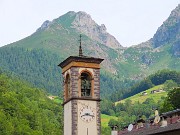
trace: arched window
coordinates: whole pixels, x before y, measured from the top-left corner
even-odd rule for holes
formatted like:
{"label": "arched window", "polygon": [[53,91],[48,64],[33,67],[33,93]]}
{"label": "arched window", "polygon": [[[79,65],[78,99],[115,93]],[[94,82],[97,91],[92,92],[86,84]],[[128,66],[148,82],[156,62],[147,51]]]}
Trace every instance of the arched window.
{"label": "arched window", "polygon": [[65,99],[67,100],[70,96],[70,78],[69,74],[67,74],[65,84]]}
{"label": "arched window", "polygon": [[81,97],[91,97],[92,96],[91,89],[91,76],[88,74],[90,73],[84,72],[81,74]]}

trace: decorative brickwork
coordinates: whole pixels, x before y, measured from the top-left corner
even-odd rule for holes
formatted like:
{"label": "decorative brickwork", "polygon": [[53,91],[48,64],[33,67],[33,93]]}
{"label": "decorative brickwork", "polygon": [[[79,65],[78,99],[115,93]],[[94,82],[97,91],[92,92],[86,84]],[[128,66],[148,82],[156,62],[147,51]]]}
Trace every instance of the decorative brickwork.
{"label": "decorative brickwork", "polygon": [[78,72],[79,68],[73,67],[71,69],[71,84],[72,96],[70,97],[74,98],[78,97],[78,82],[79,78],[77,77],[79,77],[79,73]]}
{"label": "decorative brickwork", "polygon": [[94,75],[94,98],[100,99],[100,69],[93,69]]}
{"label": "decorative brickwork", "polygon": [[101,115],[100,106],[100,102],[97,102],[97,109],[96,107],[97,111],[97,127],[98,135],[101,135]]}
{"label": "decorative brickwork", "polygon": [[63,90],[63,101],[67,100],[65,98],[65,89],[66,85],[65,87],[65,82],[66,76],[65,78],[65,73],[63,73],[63,82],[62,83],[64,92]]}
{"label": "decorative brickwork", "polygon": [[78,120],[78,109],[76,108],[78,108],[77,104],[77,100],[72,100],[72,135],[78,135],[77,127],[78,125],[77,126]]}

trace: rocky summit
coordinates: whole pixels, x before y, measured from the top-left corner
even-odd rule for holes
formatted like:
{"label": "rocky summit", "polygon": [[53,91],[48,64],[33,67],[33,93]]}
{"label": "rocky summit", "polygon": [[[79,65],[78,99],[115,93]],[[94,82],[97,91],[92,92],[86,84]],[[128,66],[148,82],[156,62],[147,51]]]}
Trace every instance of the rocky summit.
{"label": "rocky summit", "polygon": [[84,34],[91,38],[92,39],[97,41],[101,43],[102,44],[106,45],[111,48],[115,49],[118,48],[122,48],[122,47],[118,41],[117,41],[115,37],[110,34],[105,30],[107,30],[105,25],[103,24],[99,25],[93,20],[92,19],[90,15],[84,12],[81,11],[75,14],[75,18],[73,22],[72,23],[73,26],[72,27],[76,28],[79,32]]}
{"label": "rocky summit", "polygon": [[[169,43],[173,43],[177,44],[174,42],[180,41],[180,3],[171,13],[170,15],[164,23],[159,27],[152,40],[153,44],[153,45],[155,48],[161,46],[162,46]],[[178,46],[174,45],[176,46],[175,48]]]}

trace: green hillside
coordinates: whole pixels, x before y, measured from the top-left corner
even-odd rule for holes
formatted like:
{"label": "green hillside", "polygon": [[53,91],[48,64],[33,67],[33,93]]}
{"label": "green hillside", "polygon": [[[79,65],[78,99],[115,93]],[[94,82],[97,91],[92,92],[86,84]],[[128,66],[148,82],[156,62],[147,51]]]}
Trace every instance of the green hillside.
{"label": "green hillside", "polygon": [[[155,73],[150,75],[151,76],[148,76],[142,80],[138,82],[131,86],[133,87],[129,88],[126,88],[125,91],[122,87],[122,91],[117,91],[114,93],[112,93],[111,97],[111,101],[115,102],[121,100],[119,99],[124,99],[132,96],[142,92],[146,90],[154,87],[155,86],[163,84],[167,82],[168,84],[168,81],[172,82],[172,87],[173,85],[175,86],[180,85],[180,72],[177,71],[164,69],[165,70],[161,70]],[[122,92],[123,90],[123,94],[122,96]]]}
{"label": "green hillside", "polygon": [[16,47],[14,47],[8,48],[4,47],[0,49],[0,59],[1,59],[0,63],[1,67],[0,68],[3,70],[8,71],[16,75],[37,87],[44,89],[49,93],[59,95],[62,88],[61,87],[62,78],[61,75],[61,69],[57,66],[62,59],[57,55],[49,51],[41,49],[42,50],[33,50]]}
{"label": "green hillside", "polygon": [[25,134],[28,135],[55,135],[62,134],[62,130],[63,126],[62,121],[62,108],[61,104],[55,102],[49,99],[44,91],[33,87],[27,83],[23,82],[23,81],[9,75],[6,75],[1,72],[0,73],[0,126],[0,134],[3,135],[16,135],[14,134],[21,135]]}
{"label": "green hillside", "polygon": [[[151,94],[151,91],[155,90],[159,90],[163,88],[163,85],[157,85],[159,86],[154,86],[154,87],[139,93],[135,95],[119,101],[114,103],[116,104],[121,103],[125,103],[126,100],[131,100],[133,104],[134,103],[137,102],[141,103],[145,101],[146,101],[146,99],[150,98],[154,100],[156,102],[158,102],[162,98],[167,96],[167,92],[165,91],[158,93]],[[144,95],[141,93],[146,92],[147,94],[148,95]]]}

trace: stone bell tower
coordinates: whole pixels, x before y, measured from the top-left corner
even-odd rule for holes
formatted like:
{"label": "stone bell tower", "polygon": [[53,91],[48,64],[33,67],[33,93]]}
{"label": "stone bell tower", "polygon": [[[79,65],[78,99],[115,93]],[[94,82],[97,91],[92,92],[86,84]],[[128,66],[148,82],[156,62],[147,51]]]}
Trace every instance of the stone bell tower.
{"label": "stone bell tower", "polygon": [[100,108],[100,64],[103,60],[103,59],[91,57],[84,56],[82,51],[81,44],[81,34],[80,36],[79,56],[71,56],[69,57],[58,65],[62,68],[63,82],[64,100],[63,98],[64,114],[64,135],[101,135],[101,129]]}

